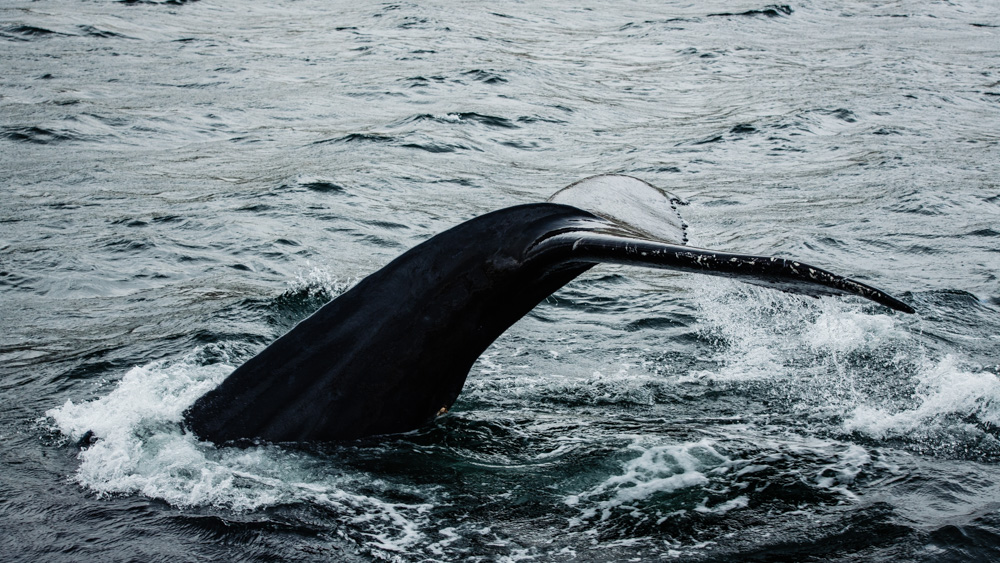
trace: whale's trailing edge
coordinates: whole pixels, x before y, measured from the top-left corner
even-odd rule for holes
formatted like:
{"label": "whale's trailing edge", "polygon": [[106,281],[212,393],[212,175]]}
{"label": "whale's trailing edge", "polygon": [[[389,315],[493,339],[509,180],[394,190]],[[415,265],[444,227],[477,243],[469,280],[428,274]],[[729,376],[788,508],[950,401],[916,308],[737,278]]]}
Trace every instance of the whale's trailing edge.
{"label": "whale's trailing edge", "polygon": [[219,443],[250,438],[278,442],[348,439],[413,430],[433,419],[437,413],[453,404],[475,359],[505,330],[553,292],[598,263],[612,262],[725,276],[786,291],[811,295],[858,295],[900,311],[914,312],[908,305],[873,287],[792,260],[724,253],[684,246],[685,226],[676,211],[675,199],[643,181],[623,176],[600,176],[581,181],[556,194],[549,202],[502,209],[467,221],[414,247],[316,312],[240,367],[185,412],[186,425],[201,438]]}
{"label": "whale's trailing edge", "polygon": [[561,260],[632,265],[699,273],[729,278],[782,291],[817,297],[821,296],[852,295],[863,297],[895,310],[907,313],[916,312],[909,305],[876,288],[807,264],[781,258],[737,254],[610,235],[594,234],[579,237],[574,233],[565,233],[548,238],[531,251],[543,260],[554,260],[558,254]]}
{"label": "whale's trailing edge", "polygon": [[738,254],[686,246],[686,225],[677,211],[678,198],[636,178],[620,175],[600,175],[579,181],[554,194],[548,201],[554,203],[563,203],[586,210],[600,217],[607,224],[566,232],[554,233],[529,250],[529,255],[546,255],[542,260],[551,262],[579,260],[584,262],[624,264],[699,273],[730,278],[787,292],[813,296],[857,295],[901,312],[914,313],[910,306],[878,289],[819,268],[788,259]]}

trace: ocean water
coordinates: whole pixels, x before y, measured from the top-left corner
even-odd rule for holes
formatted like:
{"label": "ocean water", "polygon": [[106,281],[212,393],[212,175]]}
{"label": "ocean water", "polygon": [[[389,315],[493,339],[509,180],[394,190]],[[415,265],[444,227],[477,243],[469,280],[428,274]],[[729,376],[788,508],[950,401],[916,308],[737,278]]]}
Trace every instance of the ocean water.
{"label": "ocean water", "polygon": [[[353,3],[315,0],[158,2],[4,0],[0,12],[0,553],[10,561],[370,561],[985,561],[1000,560],[1000,12],[993,0],[622,3]],[[185,407],[299,320],[409,247],[459,222],[504,206],[539,201],[586,175],[610,172],[634,175],[677,194],[693,246],[796,258],[880,287],[914,305],[917,315],[902,315],[856,299],[807,299],[711,278],[613,266],[597,267],[548,299],[500,338],[478,361],[454,410],[419,432],[344,443],[236,448],[197,442],[178,425]]]}

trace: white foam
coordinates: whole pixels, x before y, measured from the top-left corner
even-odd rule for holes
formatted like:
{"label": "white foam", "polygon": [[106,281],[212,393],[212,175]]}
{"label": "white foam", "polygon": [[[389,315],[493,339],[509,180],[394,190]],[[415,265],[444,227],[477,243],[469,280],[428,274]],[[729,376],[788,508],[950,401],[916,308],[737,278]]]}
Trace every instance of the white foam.
{"label": "white foam", "polygon": [[[837,333],[835,339],[847,338],[845,342],[857,342],[856,338],[870,332],[891,333],[895,330],[894,317],[881,313],[868,313],[860,310],[864,302],[851,298],[831,297],[815,298],[796,295],[720,278],[710,278],[705,280],[699,280],[699,292],[694,296],[703,315],[712,322],[712,330],[720,336],[741,339],[785,334],[794,335],[816,332],[817,343],[822,343],[823,327],[844,328],[851,327],[848,333]],[[860,325],[857,329],[853,328],[854,323]],[[834,336],[829,330],[826,335]]]}
{"label": "white foam", "polygon": [[298,273],[288,284],[290,292],[295,293],[303,292],[311,296],[325,296],[329,298],[338,296],[357,284],[360,278],[352,278],[342,279],[338,276],[334,275],[328,267],[320,266],[314,266],[310,262],[308,271]]}
{"label": "white foam", "polygon": [[682,381],[720,381],[738,385],[749,381],[773,387],[792,402],[792,408],[842,417],[859,404],[884,401],[897,394],[912,368],[912,362],[922,354],[919,344],[905,331],[900,329],[896,317],[887,314],[863,312],[858,303],[834,298],[810,299],[722,280],[710,280],[697,300],[705,321],[701,333],[716,341],[718,351],[715,357],[718,367],[693,371],[681,377]]}
{"label": "white foam", "polygon": [[749,497],[745,495],[742,495],[711,507],[707,507],[705,502],[703,502],[694,508],[695,511],[705,513],[724,514],[732,510],[743,508],[746,508],[749,504]]}
{"label": "white foam", "polygon": [[979,434],[971,424],[961,421],[970,416],[994,426],[1000,426],[1000,379],[997,374],[986,371],[971,371],[962,369],[954,356],[949,355],[937,362],[924,361],[917,375],[917,385],[913,395],[916,403],[912,408],[894,410],[870,404],[859,405],[844,422],[844,427],[849,431],[858,431],[877,438],[896,436],[905,436],[919,430],[925,431],[936,426],[948,426],[965,428]]}
{"label": "white foam", "polygon": [[828,299],[819,303],[818,309],[820,314],[815,320],[805,326],[804,340],[814,350],[841,354],[861,349],[872,349],[898,337],[897,328],[893,317],[882,314],[869,314],[834,305],[834,299]]}
{"label": "white foam", "polygon": [[424,516],[434,506],[428,503],[408,504],[387,502],[370,495],[351,493],[335,486],[329,488],[327,492],[300,499],[326,505],[334,509],[336,513],[344,515],[345,520],[357,526],[367,548],[392,553],[406,553],[410,547],[424,541],[425,535],[420,529],[428,525],[428,519]]}
{"label": "white foam", "polygon": [[751,379],[764,379],[791,371],[791,366],[807,354],[834,360],[848,353],[905,345],[906,335],[898,329],[894,317],[884,314],[871,314],[860,311],[857,304],[837,298],[811,299],[724,280],[706,280],[700,287],[696,297],[704,322],[702,333],[725,346],[722,355],[724,369],[717,373],[695,373],[696,377],[728,380]]}
{"label": "white foam", "polygon": [[[541,347],[523,349],[499,345],[491,348],[478,359],[473,369],[476,375],[466,381],[462,397],[474,400],[484,396],[494,403],[499,397],[512,402],[535,401],[540,394],[572,398],[582,404],[609,403],[655,404],[657,396],[663,387],[671,384],[660,375],[650,372],[649,368],[656,367],[652,361],[620,354],[617,364],[610,364],[602,360],[597,365],[602,368],[608,368],[607,372],[593,370],[586,376],[588,358],[578,354],[578,349],[551,350]],[[561,361],[568,356],[572,356],[572,362]]]}
{"label": "white foam", "polygon": [[694,295],[703,320],[702,334],[724,346],[720,358],[720,368],[716,370],[696,370],[685,376],[681,380],[749,381],[773,379],[787,371],[785,366],[802,344],[802,332],[815,320],[816,310],[813,303],[803,304],[801,298],[726,280],[698,279],[699,289]]}
{"label": "white foam", "polygon": [[571,527],[600,515],[600,521],[607,521],[616,509],[632,507],[637,510],[636,504],[658,493],[669,493],[688,488],[708,485],[709,480],[705,472],[722,465],[730,460],[714,448],[714,442],[707,439],[692,443],[651,446],[644,446],[638,438],[628,449],[639,452],[638,456],[625,463],[621,474],[612,476],[588,491],[568,496],[563,501],[570,506],[583,506],[581,516],[570,520]]}
{"label": "white foam", "polygon": [[116,388],[108,395],[92,401],[78,405],[69,400],[61,407],[49,410],[46,414],[54,420],[62,433],[77,441],[88,431],[92,431],[98,438],[112,438],[141,424],[153,425],[180,421],[183,410],[202,394],[217,385],[234,368],[226,363],[200,365],[195,361],[199,351],[175,363],[158,361],[139,367],[132,368],[118,383]]}
{"label": "white foam", "polygon": [[159,361],[130,369],[108,395],[95,400],[78,404],[71,401],[46,413],[64,435],[75,441],[91,431],[97,442],[79,453],[80,465],[75,476],[77,482],[102,496],[139,493],[152,498],[160,498],[177,506],[224,505],[240,509],[251,509],[276,501],[273,491],[244,484],[253,480],[253,469],[262,464],[266,449],[220,451],[181,431],[182,411],[201,395],[217,385],[234,368],[224,363],[201,365],[195,360],[200,350],[177,362]]}
{"label": "white foam", "polygon": [[[326,506],[341,516],[342,520],[356,525],[351,532],[372,552],[401,553],[425,538],[421,529],[427,525],[427,512],[434,506],[430,502],[394,503],[379,499],[379,491],[399,492],[400,486],[375,480],[363,472],[331,471],[327,463],[318,464],[308,456],[290,455],[279,447],[218,448],[181,431],[182,412],[202,394],[215,386],[234,368],[226,363],[203,365],[204,350],[198,350],[177,362],[159,361],[130,369],[107,396],[79,404],[70,401],[46,413],[69,440],[77,441],[90,431],[98,440],[79,453],[80,464],[73,479],[99,496],[138,494],[167,501],[176,507],[213,506],[239,511],[253,510],[285,503],[305,502]],[[419,497],[427,492],[405,488],[406,495]]]}
{"label": "white foam", "polygon": [[722,381],[732,385],[762,384],[790,400],[789,408],[807,413],[811,420],[832,422],[838,429],[865,434],[876,439],[901,438],[933,448],[947,448],[970,455],[1000,448],[994,429],[1000,425],[1000,381],[996,373],[984,369],[963,367],[961,359],[953,355],[932,359],[917,338],[899,326],[903,321],[897,316],[863,311],[856,302],[838,299],[806,299],[726,281],[708,281],[697,298],[706,325],[701,332],[718,343],[717,368],[693,371],[681,378],[681,382]]}

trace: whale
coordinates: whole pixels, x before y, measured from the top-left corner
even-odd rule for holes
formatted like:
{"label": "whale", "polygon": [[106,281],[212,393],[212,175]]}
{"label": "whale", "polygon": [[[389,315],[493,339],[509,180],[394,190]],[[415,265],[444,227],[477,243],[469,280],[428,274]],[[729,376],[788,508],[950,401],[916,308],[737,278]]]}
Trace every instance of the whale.
{"label": "whale", "polygon": [[571,184],[544,202],[518,205],[477,216],[418,244],[332,300],[233,371],[218,386],[199,397],[184,413],[183,426],[198,438],[215,443],[291,443],[339,441],[412,431],[429,424],[453,406],[475,361],[495,339],[548,296],[597,264],[611,263],[720,276],[807,296],[859,296],[899,312],[914,313],[908,304],[876,288],[811,265],[785,258],[737,254],[688,246],[687,227],[676,208],[684,202],[641,179],[621,175],[599,175]]}

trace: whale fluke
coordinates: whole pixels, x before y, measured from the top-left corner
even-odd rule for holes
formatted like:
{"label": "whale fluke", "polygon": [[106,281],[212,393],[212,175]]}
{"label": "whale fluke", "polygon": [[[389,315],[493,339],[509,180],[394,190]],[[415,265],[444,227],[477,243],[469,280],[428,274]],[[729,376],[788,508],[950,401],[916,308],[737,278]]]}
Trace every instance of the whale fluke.
{"label": "whale fluke", "polygon": [[415,246],[313,314],[230,374],[218,387],[199,398],[185,413],[185,425],[199,437],[218,443],[257,439],[274,442],[331,441],[415,430],[454,403],[475,360],[499,335],[549,295],[598,263],[607,262],[724,276],[793,293],[812,295],[857,295],[902,312],[913,313],[913,308],[876,288],[797,261],[780,258],[733,254],[685,246],[687,228],[677,212],[678,199],[643,181],[626,176],[604,175],[583,180],[556,193],[548,202],[509,207],[467,221]]}

